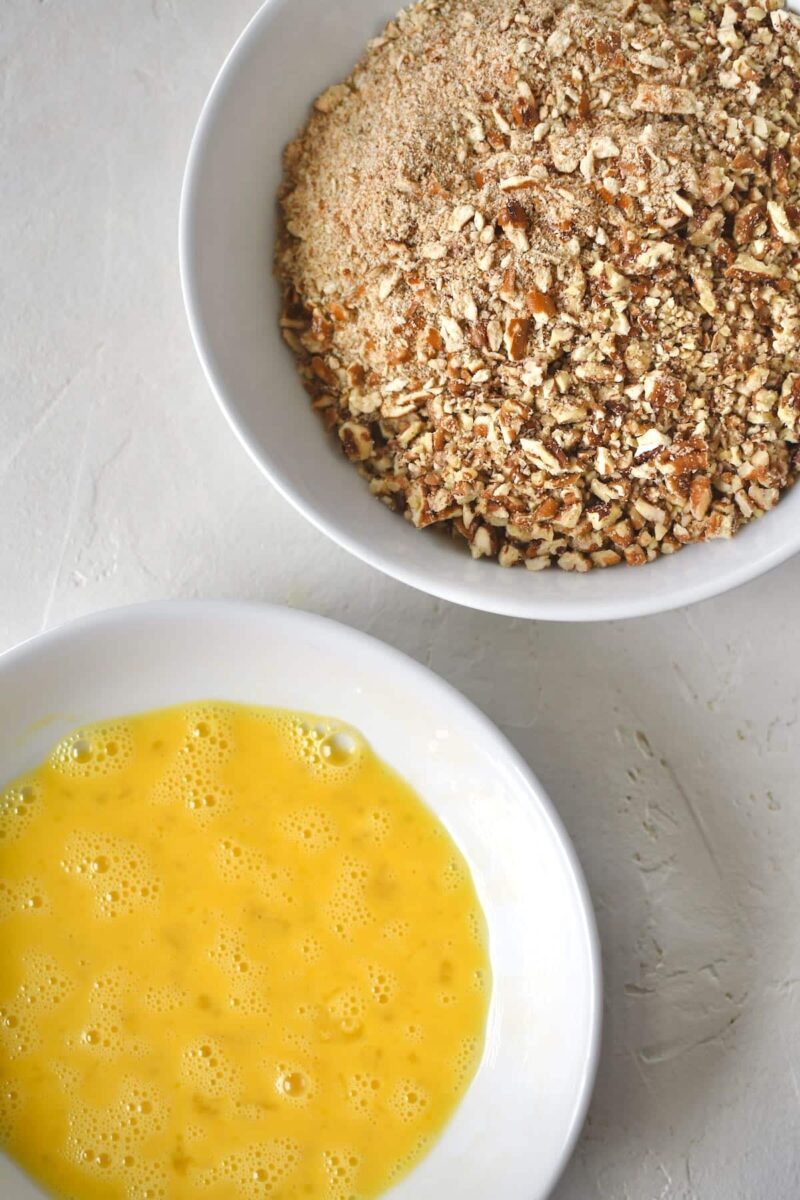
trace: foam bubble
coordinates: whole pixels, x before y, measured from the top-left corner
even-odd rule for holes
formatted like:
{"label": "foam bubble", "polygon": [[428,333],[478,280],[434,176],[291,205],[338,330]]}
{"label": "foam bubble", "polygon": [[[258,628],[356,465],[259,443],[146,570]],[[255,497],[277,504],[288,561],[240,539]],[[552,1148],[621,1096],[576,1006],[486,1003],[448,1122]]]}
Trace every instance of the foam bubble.
{"label": "foam bubble", "polygon": [[347,1038],[358,1036],[362,1033],[367,1011],[367,1003],[365,995],[361,989],[354,985],[335,991],[328,999],[326,1005],[327,1013],[337,1030]]}
{"label": "foam bubble", "polygon": [[417,1082],[411,1079],[404,1079],[399,1082],[390,1093],[388,1100],[388,1107],[398,1119],[405,1123],[411,1123],[420,1119],[424,1114],[430,1102],[430,1098],[426,1090]]}
{"label": "foam bubble", "polygon": [[387,1006],[396,998],[397,988],[397,977],[385,968],[375,964],[370,964],[367,969],[370,991],[374,1002],[381,1007]]}
{"label": "foam bubble", "polygon": [[94,833],[75,833],[68,839],[61,864],[63,871],[93,891],[98,915],[111,918],[157,907],[159,902],[160,882],[140,849],[133,843],[111,835]]}
{"label": "foam bubble", "polygon": [[161,1164],[144,1160],[128,1155],[129,1161],[123,1165],[126,1193],[126,1200],[167,1200],[169,1193],[169,1187],[167,1169]]}
{"label": "foam bubble", "polygon": [[123,967],[116,967],[94,978],[90,986],[85,1018],[77,1031],[67,1036],[66,1043],[69,1047],[93,1058],[112,1059],[123,1054],[136,1057],[143,1057],[147,1051],[147,1042],[126,1028],[124,1013],[130,998],[136,989],[132,975]]}
{"label": "foam bubble", "polygon": [[87,778],[107,776],[123,769],[131,759],[134,747],[134,740],[129,722],[121,719],[78,729],[64,737],[51,753],[49,761],[54,770],[65,776],[76,778]]}
{"label": "foam bubble", "polygon": [[329,1187],[328,1195],[331,1200],[350,1200],[353,1184],[357,1176],[361,1162],[361,1156],[354,1149],[337,1147],[322,1151],[322,1160]]}
{"label": "foam bubble", "polygon": [[293,1139],[283,1138],[263,1141],[226,1156],[215,1166],[201,1173],[201,1183],[207,1186],[226,1183],[233,1186],[241,1195],[256,1198],[276,1196],[301,1163],[300,1147]]}
{"label": "foam bubble", "polygon": [[363,740],[357,732],[344,724],[326,718],[314,719],[293,718],[286,731],[286,744],[291,754],[312,773],[321,778],[330,778],[331,782],[340,782],[354,776],[363,758],[365,746]]}
{"label": "foam bubble", "polygon": [[62,1060],[53,1060],[50,1065],[51,1072],[59,1084],[64,1094],[71,1095],[80,1087],[81,1073],[72,1065]]}
{"label": "foam bubble", "polygon": [[16,1127],[20,1112],[23,1106],[23,1095],[19,1084],[16,1080],[0,1079],[0,1143],[9,1141]]}
{"label": "foam bubble", "polygon": [[339,841],[339,833],[331,816],[319,807],[305,807],[288,814],[280,823],[280,830],[290,841],[313,854],[329,848]]}
{"label": "foam bubble", "polygon": [[311,934],[306,934],[296,942],[297,953],[309,964],[316,963],[321,959],[322,947],[318,938]]}
{"label": "foam bubble", "polygon": [[356,1115],[370,1120],[374,1119],[377,1106],[383,1086],[383,1081],[376,1075],[366,1072],[357,1072],[347,1077],[346,1082],[347,1097],[349,1105]]}
{"label": "foam bubble", "polygon": [[[144,1081],[127,1078],[121,1082],[118,1099],[109,1105],[100,1107],[88,1104],[76,1095],[71,1096],[67,1114],[68,1127],[67,1150],[74,1163],[89,1176],[109,1179],[115,1176],[124,1179],[128,1195],[142,1199],[145,1186],[158,1188],[165,1178],[161,1163],[143,1156],[140,1146],[163,1130],[169,1110],[161,1094]],[[156,1191],[155,1196],[165,1195]]]}
{"label": "foam bubble", "polygon": [[442,884],[445,891],[449,893],[458,892],[461,888],[470,886],[470,877],[465,862],[460,858],[453,857],[448,862],[442,874]]}
{"label": "foam bubble", "polygon": [[283,1030],[283,1037],[287,1045],[298,1051],[309,1059],[313,1058],[315,1051],[314,1044],[308,1035],[294,1030]]}
{"label": "foam bubble", "polygon": [[229,761],[235,748],[232,715],[225,705],[210,703],[188,706],[183,712],[184,730],[175,754],[152,789],[150,797],[153,803],[166,806],[174,805],[187,809],[201,826],[205,826],[231,807],[233,796],[232,790],[219,779],[219,769]]}
{"label": "foam bubble", "polygon": [[366,827],[372,841],[376,844],[381,844],[386,841],[392,829],[393,823],[392,817],[387,809],[377,807],[369,811],[366,817]]}
{"label": "foam bubble", "polygon": [[391,942],[402,942],[408,935],[410,931],[410,925],[405,919],[397,918],[384,923],[381,931],[381,935],[384,940]]}
{"label": "foam bubble", "polygon": [[205,1095],[214,1098],[219,1098],[232,1092],[239,1086],[239,1075],[237,1070],[225,1055],[217,1041],[209,1038],[198,1040],[185,1047],[181,1054],[180,1067],[182,1077]]}
{"label": "foam bubble", "polygon": [[19,1001],[0,1006],[0,1046],[9,1059],[18,1059],[36,1050],[40,1043],[40,1036],[35,1015],[27,1010]]}
{"label": "foam bubble", "polygon": [[464,1039],[457,1051],[453,1064],[454,1079],[456,1091],[460,1091],[463,1087],[473,1076],[480,1060],[481,1043],[479,1037],[471,1036]]}
{"label": "foam bubble", "polygon": [[72,982],[68,976],[50,956],[29,950],[22,957],[23,978],[11,1000],[4,1003],[0,1010],[0,1045],[10,1059],[17,1059],[35,1051],[40,1044],[39,1017],[43,1013],[52,1011],[65,1000],[72,990]]}
{"label": "foam bubble", "polygon": [[274,1089],[281,1102],[300,1107],[307,1105],[317,1092],[317,1085],[313,1073],[304,1065],[285,1060],[276,1064],[271,1072],[274,1082]]}
{"label": "foam bubble", "polygon": [[184,711],[185,727],[186,731],[179,750],[179,759],[187,764],[219,767],[230,760],[234,747],[232,714],[225,705],[210,703],[188,706]]}
{"label": "foam bubble", "polygon": [[[201,1124],[190,1123],[183,1126],[183,1134],[186,1145],[190,1147],[202,1142],[206,1140],[207,1134],[205,1129]],[[241,1112],[246,1106],[237,1103],[237,1110],[242,1115],[246,1115]]]}
{"label": "foam bubble", "polygon": [[166,984],[153,985],[145,989],[142,995],[142,1001],[145,1007],[156,1013],[170,1013],[178,1011],[186,1007],[188,1003],[188,992],[177,984],[166,983]]}
{"label": "foam bubble", "polygon": [[4,790],[0,796],[0,843],[9,843],[17,840],[29,826],[34,816],[40,808],[42,793],[39,786],[26,778],[22,778]]}
{"label": "foam bubble", "polygon": [[483,915],[473,909],[467,916],[467,922],[474,941],[482,945],[485,940],[485,929]]}
{"label": "foam bubble", "polygon": [[265,855],[241,842],[226,837],[220,841],[217,847],[215,860],[219,873],[224,880],[232,884],[245,883],[252,885],[271,906],[290,911],[295,899],[295,882],[291,868],[268,859]]}
{"label": "foam bubble", "polygon": [[357,931],[366,927],[372,922],[373,916],[366,897],[369,872],[368,866],[350,854],[342,858],[332,893],[325,907],[331,930],[345,941],[351,941]]}
{"label": "foam bubble", "polygon": [[17,994],[21,1003],[37,1011],[49,1011],[61,1004],[71,993],[74,987],[73,980],[50,955],[30,950],[23,955],[24,981],[19,987]]}
{"label": "foam bubble", "polygon": [[428,1136],[421,1136],[417,1141],[414,1147],[409,1153],[404,1155],[397,1160],[390,1174],[390,1180],[396,1181],[408,1173],[409,1170],[418,1163],[420,1159],[427,1151],[432,1139]]}
{"label": "foam bubble", "polygon": [[220,781],[217,776],[219,766],[208,762],[188,762],[178,761],[170,764],[151,791],[150,800],[160,806],[174,806],[189,810],[199,826],[204,827],[231,808],[233,797],[232,789]]}
{"label": "foam bubble", "polygon": [[48,914],[50,910],[49,898],[42,882],[33,877],[27,877],[19,881],[4,880],[0,879],[0,919],[16,914],[22,914],[35,917]]}
{"label": "foam bubble", "polygon": [[345,941],[353,941],[356,932],[369,924],[371,917],[368,907],[356,896],[339,893],[331,898],[326,907],[326,912],[331,930],[340,938]]}
{"label": "foam bubble", "polygon": [[226,976],[229,1006],[243,1012],[265,1016],[269,1014],[270,1008],[267,992],[267,965],[255,959],[248,951],[241,933],[233,925],[221,925],[215,940],[209,949],[208,956]]}

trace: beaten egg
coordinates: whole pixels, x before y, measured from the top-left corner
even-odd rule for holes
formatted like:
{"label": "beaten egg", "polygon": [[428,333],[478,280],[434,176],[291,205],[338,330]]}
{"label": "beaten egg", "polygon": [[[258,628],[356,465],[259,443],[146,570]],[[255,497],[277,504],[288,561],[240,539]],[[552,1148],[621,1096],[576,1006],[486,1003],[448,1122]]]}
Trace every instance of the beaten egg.
{"label": "beaten egg", "polygon": [[42,764],[6,789],[0,801],[0,1145],[52,1194],[72,1200],[361,1200],[377,1196],[410,1169],[440,1132],[465,1092],[480,1059],[491,986],[484,918],[466,863],[441,822],[355,732],[334,722],[273,709],[204,702],[89,726],[63,739]]}

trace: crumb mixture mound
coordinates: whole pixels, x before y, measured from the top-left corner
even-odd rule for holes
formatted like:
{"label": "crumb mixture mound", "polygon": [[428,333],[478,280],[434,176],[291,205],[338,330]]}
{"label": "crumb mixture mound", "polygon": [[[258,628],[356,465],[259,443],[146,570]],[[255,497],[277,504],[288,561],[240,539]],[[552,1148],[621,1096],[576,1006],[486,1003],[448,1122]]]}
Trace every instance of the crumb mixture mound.
{"label": "crumb mixture mound", "polygon": [[371,45],[349,78],[322,93],[302,134],[286,150],[277,268],[284,290],[283,332],[317,408],[375,494],[420,527],[442,524],[466,541],[473,556],[496,556],[501,564],[583,571],[619,563],[642,564],[692,541],[729,536],[773,507],[800,470],[800,24],[777,0],[752,3],[613,0],[426,0],[400,14]]}

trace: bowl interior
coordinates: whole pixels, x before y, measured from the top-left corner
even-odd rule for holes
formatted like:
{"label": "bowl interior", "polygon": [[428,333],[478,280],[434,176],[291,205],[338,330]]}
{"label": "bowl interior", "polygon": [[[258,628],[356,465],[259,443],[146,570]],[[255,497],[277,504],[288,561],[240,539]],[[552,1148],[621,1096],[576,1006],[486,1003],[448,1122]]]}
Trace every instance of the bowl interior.
{"label": "bowl interior", "polygon": [[271,265],[282,148],[301,128],[314,95],[349,72],[367,42],[396,10],[394,0],[339,0],[334,7],[314,0],[268,0],[239,40],[215,85],[198,128],[187,171],[182,210],[181,251],[184,289],[194,337],[213,387],[243,443],[280,491],[323,531],[364,560],[407,583],[456,602],[511,615],[574,620],[605,619],[657,611],[715,594],[769,569],[800,547],[800,488],[788,495],[768,518],[745,529],[731,542],[696,546],[635,572],[624,568],[574,576],[555,570],[532,575],[522,570],[504,571],[487,561],[473,562],[465,550],[432,530],[422,534],[377,503],[321,427],[298,380],[292,358],[277,332],[279,302]]}
{"label": "bowl interior", "polygon": [[[412,1174],[390,1193],[399,1200],[437,1200],[453,1191],[466,1200],[498,1195],[507,1200],[532,1200],[545,1196],[570,1150],[584,1115],[596,1063],[599,1011],[596,934],[580,871],[566,837],[541,789],[498,731],[463,698],[415,662],[356,632],[301,612],[228,604],[168,604],[113,612],[64,628],[0,659],[0,783],[33,765],[54,741],[77,723],[198,698],[217,698],[290,707],[339,716],[361,729],[382,757],[402,772],[446,824],[470,863],[487,919],[494,981],[486,1046],[478,1074],[441,1140]],[[33,1200],[40,1191],[0,1154],[0,1194],[6,1200]]]}

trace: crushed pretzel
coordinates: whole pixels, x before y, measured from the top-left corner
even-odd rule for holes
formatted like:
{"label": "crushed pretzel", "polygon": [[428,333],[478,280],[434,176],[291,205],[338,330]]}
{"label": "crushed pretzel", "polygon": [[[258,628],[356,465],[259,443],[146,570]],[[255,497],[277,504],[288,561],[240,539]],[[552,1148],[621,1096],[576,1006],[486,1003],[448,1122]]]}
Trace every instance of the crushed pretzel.
{"label": "crushed pretzel", "polygon": [[281,328],[319,413],[377,497],[421,528],[440,527],[463,539],[472,555],[535,571],[554,565],[578,573],[623,563],[641,565],[696,541],[729,536],[773,507],[800,471],[800,24],[777,0],[704,0],[423,0],[391,21],[344,83],[334,84],[317,101],[304,131],[286,150],[277,269],[285,293]]}

